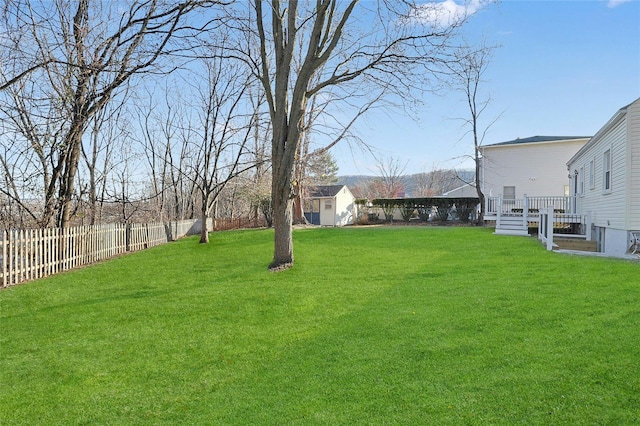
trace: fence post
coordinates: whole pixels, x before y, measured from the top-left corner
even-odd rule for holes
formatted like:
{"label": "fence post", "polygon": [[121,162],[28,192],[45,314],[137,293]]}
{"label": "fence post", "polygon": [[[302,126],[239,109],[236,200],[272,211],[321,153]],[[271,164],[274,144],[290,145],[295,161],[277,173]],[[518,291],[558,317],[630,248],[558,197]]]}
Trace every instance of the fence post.
{"label": "fence post", "polygon": [[591,241],[592,239],[591,213],[587,212],[585,215],[585,221],[584,219],[585,225],[585,237],[587,241]]}
{"label": "fence post", "polygon": [[496,225],[496,229],[499,229],[501,226],[502,206],[502,194],[500,194],[498,195],[497,206],[497,212]]}
{"label": "fence post", "polygon": [[547,239],[546,246],[547,250],[553,250],[553,237],[554,215],[554,205],[547,207]]}
{"label": "fence post", "polygon": [[544,214],[544,210],[539,210],[538,234],[538,240],[542,242],[544,237],[544,232],[543,232],[545,225],[545,221],[544,223],[545,218]]}
{"label": "fence post", "polygon": [[2,287],[7,287],[7,275],[8,271],[7,266],[7,249],[6,251],[8,240],[8,235],[7,231],[2,230],[2,256],[1,260],[2,276]]}
{"label": "fence post", "polygon": [[524,229],[528,231],[528,221],[529,205],[529,201],[526,193],[523,196],[523,225]]}

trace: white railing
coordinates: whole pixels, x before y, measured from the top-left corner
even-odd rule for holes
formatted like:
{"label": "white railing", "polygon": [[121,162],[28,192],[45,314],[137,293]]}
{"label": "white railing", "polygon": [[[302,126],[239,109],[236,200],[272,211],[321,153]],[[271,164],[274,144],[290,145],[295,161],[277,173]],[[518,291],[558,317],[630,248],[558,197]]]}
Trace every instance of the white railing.
{"label": "white railing", "polygon": [[166,223],[136,224],[114,224],[76,227],[1,231],[0,236],[0,285],[4,287],[48,276],[70,269],[104,260],[126,252],[132,252],[159,245],[187,235],[200,232],[199,220],[184,220]]}
{"label": "white railing", "polygon": [[590,241],[592,237],[591,234],[591,225],[589,215],[584,215],[557,213],[554,204],[548,207],[540,210],[539,213],[538,239],[543,243],[548,250],[553,250],[553,244],[554,236],[570,235],[584,238],[585,240]]}
{"label": "white railing", "polygon": [[492,197],[486,197],[485,208],[486,214],[495,215],[499,212],[505,214],[518,213],[522,213],[526,203],[530,212],[535,213],[544,208],[551,206],[559,213],[574,213],[572,206],[572,197],[540,196],[525,196],[521,199],[505,199],[500,196]]}
{"label": "white railing", "polygon": [[538,239],[544,244],[547,250],[553,250],[553,215],[549,209],[544,209],[540,212],[539,216]]}
{"label": "white railing", "polygon": [[[525,195],[520,199],[505,199],[500,195],[496,197],[486,197],[485,202],[485,214],[488,218],[497,217],[504,215],[523,215],[529,218],[536,220],[540,210],[553,206],[555,212],[558,213],[568,214],[575,213],[573,197],[564,196],[560,197],[556,196],[529,196]],[[527,214],[524,214],[526,210]]]}

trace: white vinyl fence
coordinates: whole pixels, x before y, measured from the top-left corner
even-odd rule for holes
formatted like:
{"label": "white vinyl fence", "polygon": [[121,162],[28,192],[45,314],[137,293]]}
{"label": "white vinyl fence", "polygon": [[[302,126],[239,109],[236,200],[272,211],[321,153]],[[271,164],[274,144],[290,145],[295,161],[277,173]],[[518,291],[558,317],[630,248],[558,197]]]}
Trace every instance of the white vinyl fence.
{"label": "white vinyl fence", "polygon": [[[545,246],[549,250],[553,250],[554,244],[554,236],[568,236],[581,237],[588,241],[592,241],[590,215],[583,215],[556,213],[555,207],[551,204],[548,208],[540,210],[539,215],[538,238]],[[555,232],[564,230],[570,232]]]}
{"label": "white vinyl fence", "polygon": [[136,224],[112,224],[63,228],[1,231],[0,236],[0,285],[5,287],[48,276],[53,274],[113,257],[123,253],[138,251],[175,240],[186,235],[200,233],[199,220],[184,220],[166,223]]}

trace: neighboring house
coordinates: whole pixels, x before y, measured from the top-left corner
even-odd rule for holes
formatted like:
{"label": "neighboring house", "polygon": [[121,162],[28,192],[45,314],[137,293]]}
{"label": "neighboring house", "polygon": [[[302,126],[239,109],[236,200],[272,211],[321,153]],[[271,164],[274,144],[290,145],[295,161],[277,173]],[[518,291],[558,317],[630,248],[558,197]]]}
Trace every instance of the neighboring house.
{"label": "neighboring house", "polygon": [[640,231],[640,97],[630,104],[616,112],[608,122],[566,163],[572,180],[572,194],[576,195],[577,213],[588,215],[592,224],[593,236],[597,243],[598,251],[615,256],[624,255],[628,251],[632,241],[634,231]]}
{"label": "neighboring house", "polygon": [[480,147],[481,155],[481,184],[484,195],[488,197],[501,197],[508,200],[520,199],[525,196],[568,196],[570,191],[569,183],[566,170],[566,160],[572,156],[587,143],[590,137],[542,136],[527,137]]}
{"label": "neighboring house", "polygon": [[478,197],[476,188],[475,183],[470,183],[459,187],[446,192],[442,194],[442,197],[451,198],[461,198]]}
{"label": "neighboring house", "polygon": [[324,226],[343,226],[353,224],[357,214],[356,209],[355,198],[349,189],[344,185],[331,185],[327,186],[317,186],[309,188],[308,196],[305,200],[304,204],[305,216],[309,223]]}

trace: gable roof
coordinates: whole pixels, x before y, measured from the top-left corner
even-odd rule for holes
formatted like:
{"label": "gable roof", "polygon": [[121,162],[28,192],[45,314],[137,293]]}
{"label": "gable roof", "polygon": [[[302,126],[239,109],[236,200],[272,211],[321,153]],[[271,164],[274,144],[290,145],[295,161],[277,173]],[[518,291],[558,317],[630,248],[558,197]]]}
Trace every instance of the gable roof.
{"label": "gable roof", "polygon": [[324,186],[317,186],[309,188],[309,198],[320,198],[333,197],[337,195],[344,186],[345,185],[328,185]]}
{"label": "gable roof", "polygon": [[532,143],[548,142],[570,140],[585,139],[589,139],[591,136],[531,136],[533,137],[521,138],[517,138],[513,140],[482,146],[485,147],[491,147],[509,145],[514,145]]}
{"label": "gable roof", "polygon": [[607,132],[620,120],[626,117],[627,111],[629,107],[636,103],[640,102],[640,98],[637,99],[621,108],[615,113],[582,148],[567,162],[567,166],[568,166],[581,156],[585,152],[592,146],[598,142],[606,132]]}

